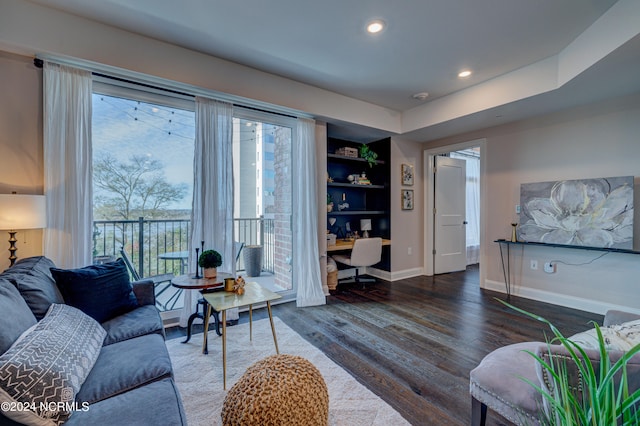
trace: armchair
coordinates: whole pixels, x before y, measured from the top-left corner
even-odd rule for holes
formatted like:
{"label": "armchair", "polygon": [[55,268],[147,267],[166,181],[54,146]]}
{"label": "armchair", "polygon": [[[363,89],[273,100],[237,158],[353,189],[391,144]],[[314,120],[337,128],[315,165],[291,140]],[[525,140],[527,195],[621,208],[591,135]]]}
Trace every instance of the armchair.
{"label": "armchair", "polygon": [[[543,342],[525,342],[505,346],[488,354],[475,369],[470,372],[470,392],[472,399],[472,426],[485,425],[488,408],[517,425],[539,425],[540,414],[543,409],[542,395],[524,379],[537,384],[546,389],[548,380],[546,372],[527,350],[548,360],[549,356],[558,359],[566,358],[566,349],[560,345],[549,345]],[[640,387],[640,354],[636,354],[629,362],[628,372],[630,391]],[[612,310],[606,313],[603,325],[608,326],[637,319],[640,319],[640,315]],[[576,369],[569,369],[569,379],[576,389],[580,389],[580,376]],[[585,349],[587,355],[595,367],[599,364],[600,354],[596,349]],[[610,357],[614,362],[622,356],[622,351],[610,351]]]}

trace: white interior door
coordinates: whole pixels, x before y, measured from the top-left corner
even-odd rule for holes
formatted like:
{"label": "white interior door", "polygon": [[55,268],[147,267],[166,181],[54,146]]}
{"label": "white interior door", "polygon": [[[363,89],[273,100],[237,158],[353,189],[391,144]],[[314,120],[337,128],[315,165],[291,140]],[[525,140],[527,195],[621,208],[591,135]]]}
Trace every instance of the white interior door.
{"label": "white interior door", "polygon": [[435,156],[434,203],[434,273],[438,274],[466,270],[466,233],[465,229],[466,163],[463,159],[456,159],[448,157]]}

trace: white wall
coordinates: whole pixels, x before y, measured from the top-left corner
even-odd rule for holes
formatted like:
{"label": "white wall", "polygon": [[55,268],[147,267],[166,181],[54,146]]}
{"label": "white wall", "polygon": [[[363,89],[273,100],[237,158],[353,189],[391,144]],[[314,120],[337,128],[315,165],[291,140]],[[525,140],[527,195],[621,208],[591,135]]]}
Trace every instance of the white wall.
{"label": "white wall", "polygon": [[[511,222],[516,221],[515,205],[519,204],[520,183],[617,176],[640,176],[640,94],[566,111],[535,119],[506,125],[441,140],[427,145],[431,147],[446,145],[483,137],[487,139],[487,146],[482,160],[486,162],[485,191],[483,195],[488,210],[482,247],[486,260],[481,285],[486,288],[505,292],[498,244],[492,241],[501,238],[510,238]],[[559,248],[525,247],[512,249],[512,294],[600,313],[610,308],[626,309],[640,313],[640,255],[622,254],[611,254],[582,266],[557,265],[557,273],[551,275],[542,272],[542,263],[553,260],[577,264],[590,262],[601,254],[597,252]],[[640,248],[640,211],[636,208],[634,239]],[[534,271],[529,268],[531,258],[538,260],[539,269]],[[640,206],[640,196],[636,188],[635,204]]]}
{"label": "white wall", "polygon": [[[0,193],[5,194],[16,192],[22,194],[43,194],[44,170],[42,139],[42,83],[41,72],[32,65],[32,59],[0,51]],[[42,230],[21,230],[16,234],[18,250],[16,254],[19,258],[42,254]],[[0,230],[0,272],[9,266],[8,233]]]}
{"label": "white wall", "polygon": [[[390,190],[391,204],[390,208],[391,214],[391,275],[388,279],[395,280],[423,274],[423,233],[424,201],[423,194],[424,190],[422,168],[422,145],[414,142],[404,140],[398,137],[391,138]],[[402,163],[414,166],[415,173],[413,186],[401,186],[401,167]],[[401,189],[410,189],[414,191],[414,210],[401,210]]]}

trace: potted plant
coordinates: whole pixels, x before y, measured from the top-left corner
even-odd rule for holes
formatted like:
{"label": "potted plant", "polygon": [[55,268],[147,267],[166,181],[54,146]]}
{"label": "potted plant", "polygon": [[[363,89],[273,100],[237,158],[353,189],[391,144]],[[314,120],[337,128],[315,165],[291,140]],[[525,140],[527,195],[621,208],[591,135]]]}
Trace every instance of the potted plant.
{"label": "potted plant", "polygon": [[360,153],[360,157],[364,159],[368,162],[370,168],[371,168],[376,164],[376,160],[378,156],[375,152],[370,149],[367,144],[362,144],[359,149]]}
{"label": "potted plant", "polygon": [[327,193],[327,212],[331,212],[333,210],[334,204],[330,195],[330,194]]}
{"label": "potted plant", "polygon": [[200,254],[198,261],[198,265],[203,268],[203,274],[204,278],[216,278],[217,274],[217,267],[222,266],[222,258],[221,254],[214,250],[205,250]]}
{"label": "potted plant", "polygon": [[[554,336],[549,344],[561,344],[566,351],[566,355],[554,356],[549,345],[549,357],[543,356],[527,351],[542,368],[542,374],[548,378],[543,385],[524,379],[542,395],[544,408],[539,418],[540,424],[569,426],[582,425],[638,425],[640,421],[640,412],[636,409],[640,401],[640,389],[630,390],[627,372],[627,364],[635,354],[640,353],[640,343],[615,360],[610,357],[607,343],[598,324],[594,324],[598,342],[599,362],[591,360],[583,348],[569,338],[567,338],[548,320],[504,302],[500,301],[514,310],[546,324],[551,330]],[[574,382],[576,377],[579,377],[579,387]]]}

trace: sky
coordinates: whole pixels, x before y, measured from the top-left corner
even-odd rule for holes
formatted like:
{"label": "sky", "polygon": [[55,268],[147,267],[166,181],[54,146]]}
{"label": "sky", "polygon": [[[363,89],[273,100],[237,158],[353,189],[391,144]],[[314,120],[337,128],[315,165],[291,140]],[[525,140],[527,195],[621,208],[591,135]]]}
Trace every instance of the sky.
{"label": "sky", "polygon": [[93,102],[92,141],[94,159],[106,152],[122,162],[127,162],[133,155],[143,155],[162,162],[165,168],[165,176],[168,182],[185,184],[189,187],[184,199],[169,206],[176,209],[191,209],[193,183],[193,160],[195,133],[195,115],[193,111],[189,111],[93,93]]}

